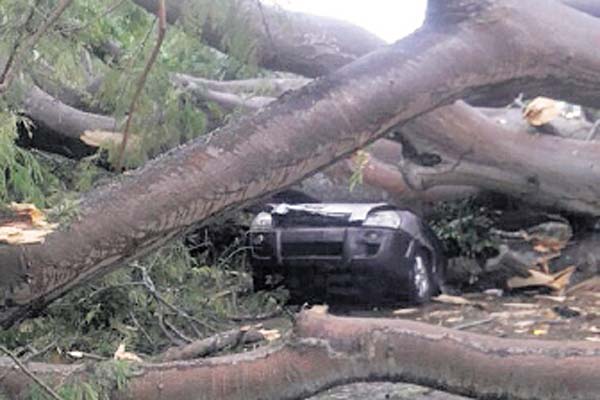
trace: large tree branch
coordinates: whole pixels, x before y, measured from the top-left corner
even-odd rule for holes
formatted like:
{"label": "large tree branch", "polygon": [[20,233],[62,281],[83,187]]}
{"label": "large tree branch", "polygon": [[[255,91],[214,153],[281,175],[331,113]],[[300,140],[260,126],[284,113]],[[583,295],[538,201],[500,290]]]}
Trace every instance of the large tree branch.
{"label": "large tree branch", "polygon": [[24,99],[20,111],[34,122],[35,128],[32,136],[22,135],[20,140],[21,144],[65,155],[71,157],[81,157],[95,153],[96,149],[88,146],[79,139],[86,130],[113,131],[118,129],[120,125],[114,118],[102,115],[81,111],[63,103],[34,85],[28,85],[23,95]]}
{"label": "large tree branch", "polygon": [[[417,166],[405,171],[411,160],[407,160],[401,144],[382,139],[367,149],[368,160],[362,169],[363,181],[370,186],[381,190],[374,192],[366,188],[354,194],[348,192],[349,178],[358,167],[350,160],[343,161],[323,171],[329,177],[316,176],[302,182],[303,191],[319,198],[325,188],[327,200],[378,198],[413,208],[417,205],[459,196],[473,195],[474,191],[468,186],[497,191],[535,203],[583,213],[600,214],[600,205],[596,200],[599,194],[594,190],[584,190],[595,177],[593,170],[600,144],[569,140],[562,140],[539,133],[528,124],[519,109],[482,109],[478,111],[464,104],[442,108],[419,118],[402,129],[412,139],[418,142],[420,152],[440,156],[437,167]],[[559,117],[543,128],[559,136],[586,139],[593,125],[584,119],[567,119]],[[199,98],[221,104],[222,97],[212,95],[214,91],[198,88],[195,84],[195,79],[179,74],[176,81]],[[261,97],[259,103],[232,93],[224,93],[228,106],[235,104],[246,109],[259,109],[268,98]],[[244,88],[248,93],[253,91],[246,83],[238,85],[234,82],[223,82],[222,90]],[[216,82],[204,80],[204,87],[218,87]],[[339,180],[337,184],[330,183],[335,179]]]}
{"label": "large tree branch", "polygon": [[[194,12],[208,13],[200,30],[201,35],[200,39],[209,45],[225,52],[230,52],[231,48],[227,39],[227,22],[223,15],[232,15],[245,16],[236,23],[243,25],[247,37],[252,38],[253,58],[258,64],[273,70],[283,70],[309,77],[318,77],[353,61],[375,48],[383,46],[385,42],[361,28],[343,21],[297,13],[292,13],[265,5],[259,6],[257,2],[250,0],[222,2],[213,0],[202,3],[203,8],[199,10],[190,10],[192,2],[184,0],[170,0],[167,5],[169,22],[173,23]],[[156,12],[156,2],[152,0],[134,0],[135,3],[151,12]],[[223,12],[222,7],[230,8],[229,12]],[[218,7],[222,8],[219,12],[211,12]]]}
{"label": "large tree branch", "polygon": [[497,191],[535,203],[570,211],[600,215],[598,175],[595,171],[599,169],[598,156],[600,152],[600,142],[589,142],[546,135],[532,134],[525,131],[506,129],[463,103],[437,110],[412,122],[401,128],[404,140],[411,143],[419,153],[440,156],[436,166],[420,166],[418,160],[408,160],[406,174],[410,175],[413,186],[423,189],[439,185],[471,185],[484,189]]}
{"label": "large tree branch", "polygon": [[147,77],[159,54],[166,32],[166,11],[165,0],[157,0],[158,8],[156,14],[158,18],[158,31],[156,43],[137,82],[135,91],[132,98],[123,132],[123,137],[119,147],[119,151],[116,166],[116,170],[121,170],[125,157],[125,152],[129,137],[133,116],[136,110],[137,103],[144,87]]}
{"label": "large tree branch", "polygon": [[[398,381],[415,383],[467,395],[476,395],[480,398],[527,400],[541,399],[548,400],[587,400],[595,398],[600,389],[600,346],[596,343],[571,341],[566,343],[534,340],[501,339],[404,320],[335,317],[315,311],[304,311],[297,318],[293,337],[285,343],[248,353],[205,360],[156,364],[138,364],[124,391],[111,395],[113,399],[138,398],[148,400],[170,398],[181,400],[192,399],[265,400],[302,398],[336,385],[364,381]],[[5,360],[0,359],[0,372],[4,377],[2,388],[12,399],[23,399],[27,394],[27,383],[21,372],[13,370]],[[83,366],[53,366],[31,363],[29,369],[52,383],[71,373],[71,379],[85,378],[86,370]]]}

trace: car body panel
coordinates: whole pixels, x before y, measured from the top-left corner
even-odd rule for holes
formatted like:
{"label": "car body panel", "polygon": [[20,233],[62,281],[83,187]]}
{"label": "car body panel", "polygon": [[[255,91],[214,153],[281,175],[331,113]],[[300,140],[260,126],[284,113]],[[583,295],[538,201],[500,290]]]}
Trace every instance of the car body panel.
{"label": "car body panel", "polygon": [[[280,274],[289,290],[299,298],[374,304],[410,300],[408,290],[409,268],[414,262],[413,258],[417,248],[426,250],[431,256],[429,262],[435,287],[442,285],[445,268],[445,262],[436,237],[420,218],[410,212],[382,203],[370,204],[334,204],[270,205],[270,212],[273,217],[273,224],[269,229],[250,230],[249,235],[252,269],[265,274]],[[369,215],[380,210],[393,210],[400,216],[401,228],[366,226],[361,225]]]}

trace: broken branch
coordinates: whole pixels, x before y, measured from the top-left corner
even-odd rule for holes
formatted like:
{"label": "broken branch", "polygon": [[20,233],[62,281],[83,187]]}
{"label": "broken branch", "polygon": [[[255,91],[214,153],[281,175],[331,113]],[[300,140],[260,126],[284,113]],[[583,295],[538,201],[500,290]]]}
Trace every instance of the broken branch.
{"label": "broken branch", "polygon": [[142,91],[149,73],[159,53],[166,31],[166,13],[165,0],[158,0],[158,5],[159,3],[157,14],[159,22],[158,27],[158,34],[156,43],[143,71],[139,78],[135,92],[131,102],[124,130],[123,131],[123,138],[119,150],[118,160],[116,164],[116,170],[120,172],[123,163],[133,116],[134,115],[137,103]]}

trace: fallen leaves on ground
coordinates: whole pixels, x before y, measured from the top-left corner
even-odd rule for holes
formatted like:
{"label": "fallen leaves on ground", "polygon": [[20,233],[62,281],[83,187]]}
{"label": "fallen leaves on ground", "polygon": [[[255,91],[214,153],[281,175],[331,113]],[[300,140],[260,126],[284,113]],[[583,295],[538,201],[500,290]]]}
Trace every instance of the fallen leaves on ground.
{"label": "fallen leaves on ground", "polygon": [[515,289],[531,287],[546,287],[554,291],[559,292],[563,291],[567,286],[573,273],[576,270],[576,266],[571,266],[554,274],[550,274],[533,269],[529,269],[530,277],[523,277],[515,276],[507,280],[507,286],[511,289]]}

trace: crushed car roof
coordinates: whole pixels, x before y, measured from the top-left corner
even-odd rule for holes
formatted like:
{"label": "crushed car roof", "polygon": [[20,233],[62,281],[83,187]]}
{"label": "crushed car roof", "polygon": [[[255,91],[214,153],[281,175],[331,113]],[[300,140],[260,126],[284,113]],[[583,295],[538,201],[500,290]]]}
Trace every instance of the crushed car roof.
{"label": "crushed car roof", "polygon": [[344,217],[349,216],[348,221],[361,221],[367,218],[368,213],[375,209],[382,208],[394,208],[387,203],[319,203],[291,204],[282,203],[280,204],[270,204],[272,209],[270,213],[284,215],[291,211],[303,212],[331,217]]}

